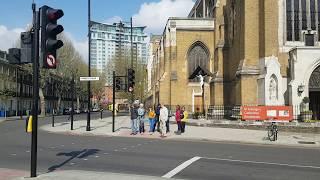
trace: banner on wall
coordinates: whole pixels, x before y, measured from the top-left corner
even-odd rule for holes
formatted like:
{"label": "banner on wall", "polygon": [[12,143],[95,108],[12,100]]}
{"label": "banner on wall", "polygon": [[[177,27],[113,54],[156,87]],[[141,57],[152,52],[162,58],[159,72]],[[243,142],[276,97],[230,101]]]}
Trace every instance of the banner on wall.
{"label": "banner on wall", "polygon": [[264,120],[269,121],[267,120],[274,121],[292,121],[293,119],[293,110],[292,106],[242,106],[241,108],[242,120],[259,120],[263,121]]}

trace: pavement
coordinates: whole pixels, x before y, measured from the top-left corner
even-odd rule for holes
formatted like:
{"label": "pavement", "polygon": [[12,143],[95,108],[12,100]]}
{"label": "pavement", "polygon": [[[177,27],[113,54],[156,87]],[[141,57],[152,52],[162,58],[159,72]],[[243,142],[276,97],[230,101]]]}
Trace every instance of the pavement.
{"label": "pavement", "polygon": [[[111,179],[118,180],[162,180],[167,179],[167,178],[152,176],[139,175],[118,173],[100,172],[89,171],[71,170],[62,170],[64,171],[59,171],[42,174],[39,175],[35,178],[31,178],[37,180],[54,180],[58,179],[75,180],[86,180],[90,179],[101,180]],[[17,178],[12,178],[12,180],[22,180],[31,179],[30,177],[15,177]]]}
{"label": "pavement", "polygon": [[[92,120],[91,123],[91,131],[86,131],[86,120],[82,120],[74,121],[74,130],[70,130],[70,122],[66,122],[56,123],[56,127],[51,127],[50,124],[39,127],[42,130],[54,133],[59,133],[73,135],[96,136],[109,136],[128,137],[139,138],[162,139],[174,140],[215,141],[230,142],[259,144],[278,145],[290,146],[309,147],[320,147],[320,134],[314,133],[307,133],[285,132],[279,131],[278,137],[278,141],[270,141],[267,137],[267,133],[266,129],[261,130],[241,129],[214,127],[214,126],[206,127],[202,125],[198,126],[186,126],[186,132],[180,135],[173,133],[177,128],[173,123],[170,127],[171,132],[167,134],[167,138],[161,138],[158,132],[152,134],[148,133],[149,127],[147,120],[145,123],[145,128],[147,132],[143,134],[131,135],[130,120],[128,116],[122,116],[120,117],[116,117],[115,124],[115,132],[112,132],[112,118],[110,117],[102,119]],[[175,121],[172,118],[171,121]]]}

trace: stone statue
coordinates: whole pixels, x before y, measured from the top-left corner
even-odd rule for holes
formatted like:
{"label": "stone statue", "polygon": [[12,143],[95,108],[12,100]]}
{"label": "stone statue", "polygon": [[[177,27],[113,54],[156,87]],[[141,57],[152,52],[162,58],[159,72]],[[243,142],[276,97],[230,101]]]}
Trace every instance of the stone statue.
{"label": "stone statue", "polygon": [[277,84],[276,80],[272,77],[270,81],[269,90],[269,98],[272,102],[273,101],[278,99],[277,94]]}
{"label": "stone statue", "polygon": [[200,82],[199,81],[201,90],[202,92],[203,88],[202,90],[204,83],[204,78],[201,74],[197,76],[199,78]]}

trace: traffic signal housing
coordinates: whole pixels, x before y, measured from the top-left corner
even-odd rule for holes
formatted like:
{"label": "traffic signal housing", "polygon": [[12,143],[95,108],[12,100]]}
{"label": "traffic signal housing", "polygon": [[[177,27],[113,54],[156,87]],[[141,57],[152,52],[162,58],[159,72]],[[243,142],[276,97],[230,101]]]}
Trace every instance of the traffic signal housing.
{"label": "traffic signal housing", "polygon": [[121,90],[121,86],[122,82],[121,84],[121,78],[117,77],[115,80],[116,83],[115,84],[116,91],[120,91]]}
{"label": "traffic signal housing", "polygon": [[128,69],[128,92],[132,92],[134,91],[135,81],[135,73],[134,69],[130,69],[132,68]]}
{"label": "traffic signal housing", "polygon": [[48,69],[55,69],[56,67],[57,60],[56,59],[56,50],[62,47],[63,46],[63,42],[61,40],[57,40],[57,35],[63,31],[64,29],[62,25],[57,25],[57,20],[61,18],[64,14],[62,10],[60,9],[54,9],[46,5],[41,7],[41,48],[42,58],[43,62],[42,67]]}

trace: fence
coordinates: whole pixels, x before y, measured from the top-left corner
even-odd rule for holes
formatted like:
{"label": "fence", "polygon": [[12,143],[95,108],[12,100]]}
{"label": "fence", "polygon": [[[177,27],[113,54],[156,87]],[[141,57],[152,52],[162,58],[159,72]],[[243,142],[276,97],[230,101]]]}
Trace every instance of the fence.
{"label": "fence", "polygon": [[[241,118],[241,106],[239,105],[224,106],[222,105],[209,105],[205,106],[205,114],[202,113],[202,107],[198,107],[190,105],[180,105],[181,109],[183,106],[187,112],[188,110],[189,114],[189,118],[197,119],[200,118],[205,118],[211,120],[240,120]],[[310,110],[308,111],[305,110],[306,108],[302,106],[298,105],[294,105],[293,107],[292,105],[293,115],[293,120],[295,120],[299,121],[307,119],[311,120],[320,120],[320,105],[316,106],[309,106]],[[170,115],[174,115],[177,105],[164,105],[168,108]],[[255,106],[257,105],[252,105]]]}

